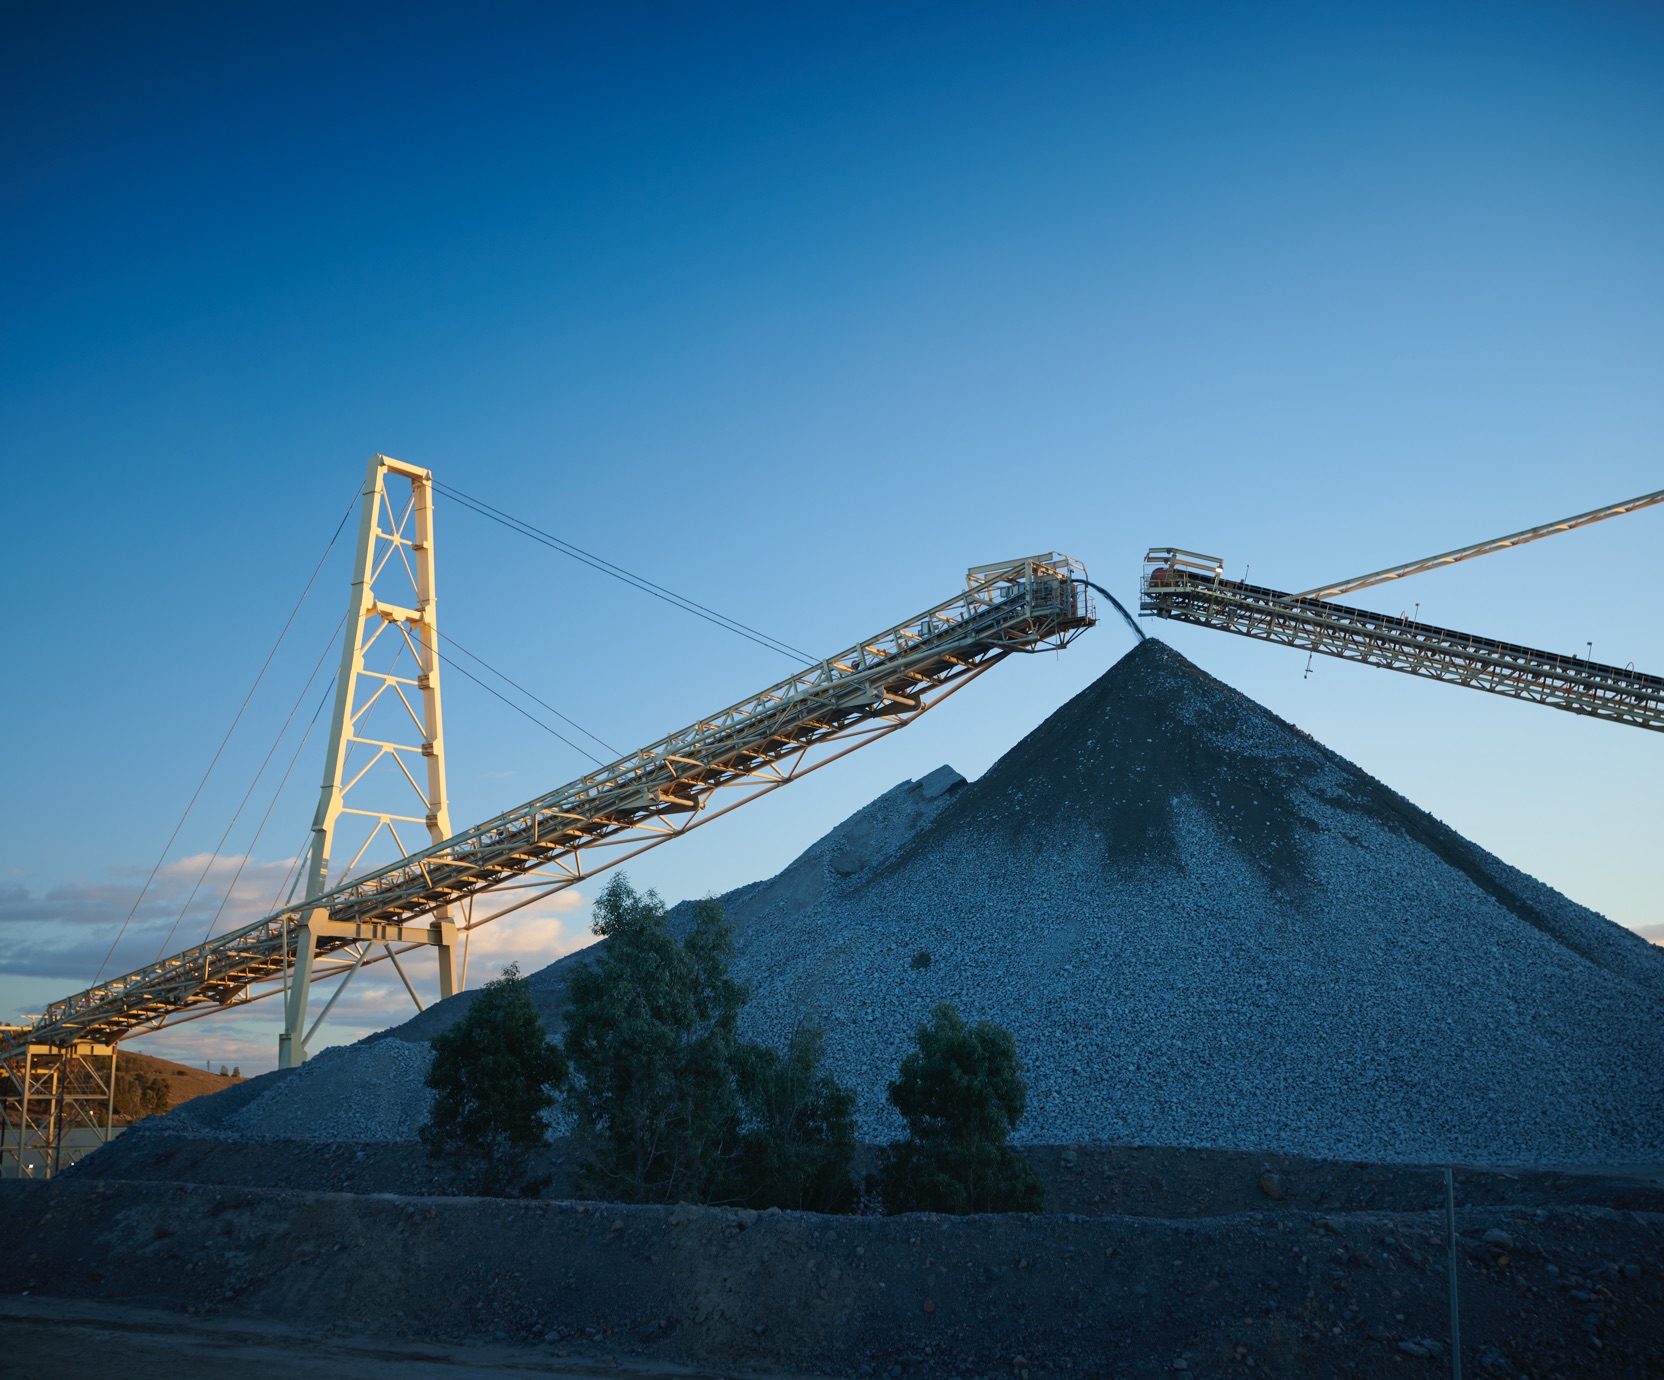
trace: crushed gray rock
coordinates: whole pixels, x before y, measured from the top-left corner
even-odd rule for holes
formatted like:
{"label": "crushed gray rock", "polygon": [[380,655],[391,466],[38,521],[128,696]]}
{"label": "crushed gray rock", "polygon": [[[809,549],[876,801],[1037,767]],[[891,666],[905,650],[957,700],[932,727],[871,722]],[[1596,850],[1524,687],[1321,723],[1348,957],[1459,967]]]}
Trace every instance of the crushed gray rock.
{"label": "crushed gray rock", "polygon": [[[887,1140],[903,1130],[884,1094],[917,1024],[939,1000],[1012,1029],[1028,1066],[1030,1097],[1019,1140],[1228,1147],[1345,1158],[1499,1164],[1652,1162],[1664,1156],[1664,952],[1487,854],[1355,767],[1152,638],[1029,735],[980,779],[926,802],[917,782],[884,795],[769,882],[724,899],[737,923],[736,973],[754,987],[746,1033],[779,1041],[805,1009],[823,1022],[831,1067],[859,1090],[861,1136]],[[832,863],[854,834],[873,842],[872,860],[854,876]]]}
{"label": "crushed gray rock", "polygon": [[424,1084],[433,1057],[430,1046],[393,1038],[324,1050],[221,1123],[224,1132],[241,1136],[363,1142],[414,1140],[428,1113],[432,1094]]}
{"label": "crushed gray rock", "polygon": [[[940,1000],[1011,1029],[1027,1065],[1030,1103],[1016,1138],[1027,1143],[1165,1145],[1416,1163],[1604,1165],[1664,1161],[1664,952],[1501,862],[1282,720],[1150,638],[1026,737],[974,784],[945,768],[879,796],[772,878],[721,897],[736,927],[735,973],[753,988],[744,1033],[779,1043],[805,1011],[821,1020],[831,1069],[859,1092],[859,1135],[885,1141],[903,1130],[884,1095],[917,1025]],[[425,1041],[466,1006],[466,994],[348,1051],[328,1052],[224,1121],[243,1134],[390,1136],[412,1123]],[[567,967],[590,959],[580,952],[530,977],[546,1025],[559,1029]]]}

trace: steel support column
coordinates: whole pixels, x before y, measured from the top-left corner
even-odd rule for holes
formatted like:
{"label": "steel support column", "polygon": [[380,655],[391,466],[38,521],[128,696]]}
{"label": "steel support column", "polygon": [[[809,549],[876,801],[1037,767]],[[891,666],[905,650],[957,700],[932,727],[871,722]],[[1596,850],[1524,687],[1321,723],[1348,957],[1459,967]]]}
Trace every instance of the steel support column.
{"label": "steel support column", "polygon": [[[427,470],[378,454],[369,459],[362,496],[360,527],[325,767],[306,868],[305,901],[316,900],[329,890],[333,870],[337,883],[358,868],[384,834],[399,857],[410,851],[399,834],[400,823],[423,827],[428,846],[443,842],[451,833],[446,788],[438,648],[432,477]],[[294,964],[279,1042],[279,1066],[294,1067],[305,1059],[307,1005],[319,929],[329,911],[314,907],[295,931]],[[447,906],[435,911],[440,997],[456,992],[454,945],[437,941],[439,926],[454,934]],[[332,866],[332,854],[343,815],[367,821],[369,828],[349,862]],[[409,501],[398,502],[394,480],[409,483]],[[395,725],[372,728],[369,721],[380,710],[383,726],[391,713]],[[388,785],[403,800],[390,809]]]}
{"label": "steel support column", "polygon": [[[12,1046],[0,1066],[0,1177],[50,1177],[91,1149],[108,1142],[112,1135],[117,1053],[116,1046],[79,1040],[61,1047],[29,1041]],[[89,1143],[71,1144],[76,1132],[87,1132]]]}

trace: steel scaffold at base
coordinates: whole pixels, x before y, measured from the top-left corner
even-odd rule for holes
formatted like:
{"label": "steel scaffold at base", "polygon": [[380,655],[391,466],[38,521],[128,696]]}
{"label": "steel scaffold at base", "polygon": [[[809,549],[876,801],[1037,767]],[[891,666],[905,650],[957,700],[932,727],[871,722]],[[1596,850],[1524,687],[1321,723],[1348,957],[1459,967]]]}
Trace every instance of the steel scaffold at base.
{"label": "steel scaffold at base", "polygon": [[[430,918],[458,908],[466,931],[636,855],[791,782],[905,725],[1008,655],[1065,647],[1096,620],[1081,565],[1067,557],[1050,554],[973,568],[961,593],[677,733],[452,838],[284,908],[262,920],[52,1004],[0,1054],[8,1062],[24,1043],[61,1046],[77,1040],[110,1042],[281,992],[306,938],[316,957],[311,980],[374,962],[369,946],[410,946],[447,938]],[[537,892],[486,917],[473,916],[473,901],[499,887],[527,886],[532,877]]]}
{"label": "steel scaffold at base", "polygon": [[1350,607],[1224,578],[1219,559],[1173,548],[1154,548],[1147,553],[1141,587],[1140,614],[1183,622],[1533,702],[1576,713],[1664,732],[1664,678]]}
{"label": "steel scaffold at base", "polygon": [[[112,1137],[117,1051],[115,1045],[79,1040],[60,1045],[30,1040],[26,1027],[0,1027],[0,1036],[14,1041],[0,1065],[0,1178],[48,1178]],[[78,1133],[84,1133],[78,1145],[71,1142]]]}

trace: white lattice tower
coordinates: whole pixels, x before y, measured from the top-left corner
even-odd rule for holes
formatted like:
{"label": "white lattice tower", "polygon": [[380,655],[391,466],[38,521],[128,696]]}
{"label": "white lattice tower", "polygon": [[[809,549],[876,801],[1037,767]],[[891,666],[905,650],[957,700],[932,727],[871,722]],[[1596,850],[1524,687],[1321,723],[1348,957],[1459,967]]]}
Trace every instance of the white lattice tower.
{"label": "white lattice tower", "polygon": [[[351,877],[446,839],[451,833],[446,790],[436,612],[433,489],[430,471],[378,454],[370,457],[362,496],[360,528],[324,775],[305,870],[305,899],[312,900]],[[307,911],[295,934],[292,976],[286,996],[279,1064],[288,1068],[302,1062],[312,1032],[305,1027],[308,990],[315,973],[316,939],[339,929],[320,908]],[[440,998],[455,992],[455,926],[446,907],[434,912],[427,939],[438,950]],[[355,944],[325,960],[346,967],[332,1004],[380,934],[354,933]],[[390,945],[387,951],[414,999],[416,993]]]}

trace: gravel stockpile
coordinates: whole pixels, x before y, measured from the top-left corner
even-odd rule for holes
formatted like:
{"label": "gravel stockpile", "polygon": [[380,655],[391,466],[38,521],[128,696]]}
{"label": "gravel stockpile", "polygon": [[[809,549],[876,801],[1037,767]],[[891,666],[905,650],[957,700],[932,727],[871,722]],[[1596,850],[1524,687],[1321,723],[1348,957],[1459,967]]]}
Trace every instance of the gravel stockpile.
{"label": "gravel stockpile", "polygon": [[1493,858],[1288,724],[1150,639],[1015,747],[979,781],[952,789],[913,817],[895,808],[916,786],[883,797],[885,827],[870,828],[867,866],[847,872],[825,841],[774,880],[728,898],[741,935],[736,970],[754,986],[749,1033],[778,1040],[801,1009],[819,1013],[834,1069],[859,1089],[862,1136],[882,1140],[901,1131],[883,1096],[915,1025],[938,1000],[1011,1028],[1028,1063],[1031,1101],[1018,1139],[1261,1149],[1330,1157],[1514,1164],[1659,1162],[1664,1150],[1664,952]]}
{"label": "gravel stockpile", "polygon": [[[744,1022],[749,1035],[779,1041],[802,1011],[819,1015],[833,1070],[858,1090],[861,1137],[881,1141],[901,1133],[884,1095],[917,1024],[939,1000],[1012,1029],[1027,1064],[1031,1099],[1017,1139],[1030,1143],[1116,1143],[1233,1149],[1376,1161],[1608,1165],[1664,1162],[1664,952],[1495,859],[1310,738],[1149,639],[969,784],[948,768],[886,792],[777,875],[723,897],[736,928],[736,972],[754,991]],[[371,1140],[411,1137],[425,1114],[426,1040],[467,1004],[466,994],[362,1045],[324,1054],[245,1101],[219,1123],[228,1134]],[[547,1025],[559,1032],[564,970],[580,953],[530,978]]]}
{"label": "gravel stockpile", "polygon": [[428,1046],[399,1040],[367,1040],[322,1051],[296,1069],[265,1075],[260,1092],[223,1116],[209,1104],[226,1094],[191,1102],[165,1117],[151,1117],[137,1125],[146,1134],[207,1135],[216,1139],[257,1140],[412,1140],[428,1115],[429,1089],[423,1084],[434,1056]]}

